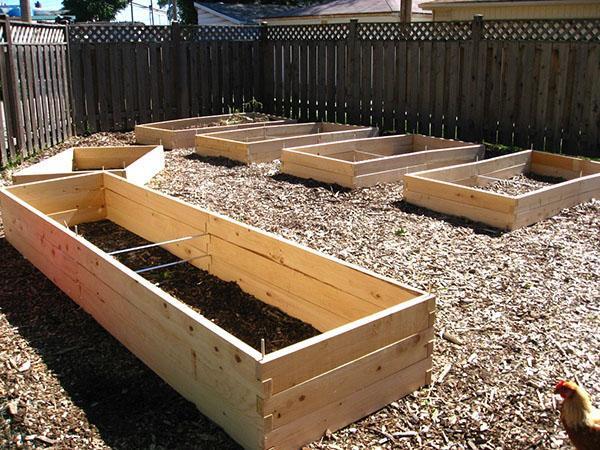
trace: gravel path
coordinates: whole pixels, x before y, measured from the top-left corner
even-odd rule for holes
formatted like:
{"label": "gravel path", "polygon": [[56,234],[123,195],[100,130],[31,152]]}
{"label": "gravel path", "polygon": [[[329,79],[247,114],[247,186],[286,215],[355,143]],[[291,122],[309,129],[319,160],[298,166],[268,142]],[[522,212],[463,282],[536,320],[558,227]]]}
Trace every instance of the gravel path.
{"label": "gravel path", "polygon": [[[309,448],[344,449],[530,449],[571,448],[559,423],[552,389],[558,378],[576,378],[588,389],[596,404],[600,403],[600,356],[596,347],[600,322],[600,201],[590,201],[529,227],[506,234],[402,203],[402,185],[397,183],[350,191],[278,174],[278,163],[243,166],[224,160],[197,157],[190,148],[167,152],[167,168],[150,183],[154,188],[274,233],[421,288],[431,289],[438,297],[433,385],[394,403],[363,420],[312,444]],[[5,269],[0,297],[0,439],[11,439],[39,446],[51,446],[38,436],[46,436],[59,447],[98,448],[236,448],[234,443],[144,367],[0,239]],[[15,415],[8,406],[18,407]]]}

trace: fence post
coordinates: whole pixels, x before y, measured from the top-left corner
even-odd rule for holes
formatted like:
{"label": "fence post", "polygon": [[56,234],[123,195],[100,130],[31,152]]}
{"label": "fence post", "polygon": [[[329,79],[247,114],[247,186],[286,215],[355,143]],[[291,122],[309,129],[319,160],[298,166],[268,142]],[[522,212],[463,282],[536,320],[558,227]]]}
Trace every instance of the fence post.
{"label": "fence post", "polygon": [[481,60],[480,55],[483,33],[483,15],[478,14],[474,16],[472,26],[473,50],[472,76],[473,86],[475,91],[473,96],[476,102],[472,111],[472,118],[473,118],[471,130],[473,139],[479,142],[483,142],[483,133],[485,122],[484,112],[485,98],[485,80],[487,75],[487,71],[485,65],[485,59]]}
{"label": "fence post", "polygon": [[265,88],[266,75],[265,58],[268,33],[266,22],[261,22],[258,43],[258,55],[256,55],[258,63],[258,71],[256,74],[254,81],[254,90],[253,97],[262,103],[263,103],[263,109],[266,108],[264,104],[267,90]]}
{"label": "fence post", "polygon": [[169,104],[169,99],[167,99],[168,111],[164,111],[168,119],[172,119],[175,114],[179,119],[182,114],[182,104],[181,93],[183,90],[181,85],[180,54],[181,29],[178,21],[174,20],[171,24],[171,40],[173,68],[172,76],[173,90],[174,95],[170,102],[175,102],[175,105],[171,106]]}
{"label": "fence post", "polygon": [[[9,158],[13,159],[16,155],[16,150],[20,150],[22,157],[25,157],[27,152],[25,143],[24,124],[22,112],[19,106],[18,81],[18,73],[17,71],[14,45],[12,40],[11,25],[9,17],[4,14],[2,24],[6,42],[7,52],[7,90],[8,98],[7,107],[8,143],[11,154]],[[16,137],[16,147],[14,140]]]}
{"label": "fence post", "polygon": [[350,19],[349,32],[347,39],[348,65],[348,80],[346,80],[347,98],[348,109],[347,110],[347,122],[356,124],[359,123],[360,117],[360,59],[358,41],[358,19]]}

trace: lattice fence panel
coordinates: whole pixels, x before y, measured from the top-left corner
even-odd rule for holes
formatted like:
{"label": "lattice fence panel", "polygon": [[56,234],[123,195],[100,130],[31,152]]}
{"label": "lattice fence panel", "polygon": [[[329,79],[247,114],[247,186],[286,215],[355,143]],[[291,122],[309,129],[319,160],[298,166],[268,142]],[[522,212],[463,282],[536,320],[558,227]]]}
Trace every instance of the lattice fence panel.
{"label": "lattice fence panel", "polygon": [[69,26],[69,38],[71,43],[159,43],[171,40],[171,27],[167,26],[147,26],[125,25],[76,25],[74,26]]}
{"label": "lattice fence panel", "polygon": [[259,39],[260,35],[260,27],[256,26],[185,26],[181,28],[181,40],[190,42],[209,41],[251,41]]}
{"label": "lattice fence panel", "polygon": [[471,39],[472,22],[419,22],[410,24],[400,23],[358,23],[358,36],[360,40],[378,40],[391,41],[395,40],[416,41],[462,41]]}
{"label": "lattice fence panel", "polygon": [[550,41],[569,41],[600,42],[600,20],[586,20],[579,19],[575,20],[545,20],[527,21],[521,20],[499,21],[483,21],[483,39],[508,41],[523,40]]}
{"label": "lattice fence panel", "polygon": [[348,23],[342,24],[307,25],[277,26],[269,26],[267,32],[267,40],[292,41],[298,40],[307,41],[312,41],[316,40],[325,41],[329,41],[342,40],[348,37],[350,28]]}
{"label": "lattice fence panel", "polygon": [[11,24],[12,41],[16,44],[59,44],[66,43],[66,35],[64,26],[33,26],[27,25]]}

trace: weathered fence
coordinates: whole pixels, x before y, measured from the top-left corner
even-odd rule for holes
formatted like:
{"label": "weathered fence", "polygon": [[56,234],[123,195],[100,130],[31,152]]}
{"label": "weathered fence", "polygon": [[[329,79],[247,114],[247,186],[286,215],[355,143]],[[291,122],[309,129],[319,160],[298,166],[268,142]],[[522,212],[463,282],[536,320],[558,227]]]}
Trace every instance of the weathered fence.
{"label": "weathered fence", "polygon": [[79,25],[70,27],[69,39],[73,83],[75,124],[78,131],[123,130],[131,129],[135,123],[227,112],[258,96],[261,85],[259,31],[256,27],[223,27],[157,26],[153,27],[112,25],[108,26]]}
{"label": "weathered fence", "polygon": [[579,155],[600,156],[600,21],[491,21],[475,20],[470,23],[357,23],[303,27],[291,26],[269,28],[263,62],[265,66],[265,107],[274,113],[311,120],[326,120],[379,125],[382,129],[400,132],[416,132],[471,141],[485,141]]}
{"label": "weathered fence", "polygon": [[0,102],[0,167],[31,155],[40,149],[57,144],[72,134],[69,86],[69,62],[65,26],[34,25],[17,22],[12,23],[5,17],[0,20],[2,33],[0,43]]}
{"label": "weathered fence", "polygon": [[421,133],[581,155],[599,156],[600,144],[600,20],[486,21],[476,19],[472,22],[430,23],[358,23],[300,26],[247,27],[190,27],[70,26],[75,121],[78,131],[131,129],[134,123],[223,112],[238,108],[254,97],[264,104],[265,111],[307,120],[320,120],[379,125],[383,130]]}

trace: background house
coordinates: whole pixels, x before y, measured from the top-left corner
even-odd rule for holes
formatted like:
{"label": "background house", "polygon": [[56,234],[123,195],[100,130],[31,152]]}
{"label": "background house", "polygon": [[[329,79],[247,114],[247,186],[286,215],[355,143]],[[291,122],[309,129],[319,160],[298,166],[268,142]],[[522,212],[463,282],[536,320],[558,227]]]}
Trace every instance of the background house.
{"label": "background house", "polygon": [[[271,25],[339,23],[355,18],[363,22],[395,22],[400,21],[401,9],[403,0],[333,0],[303,7],[293,7],[282,5],[229,4],[196,2],[195,6],[198,13],[198,24],[203,25],[229,25],[256,24],[264,21]],[[419,4],[426,0],[412,0],[411,7],[411,21],[430,21],[432,16],[431,12],[421,9]],[[410,6],[406,2],[405,7]]]}
{"label": "background house", "polygon": [[130,0],[129,5],[118,13],[115,19],[116,22],[132,22],[143,23],[147,25],[168,25],[170,22],[167,15],[167,9],[164,7],[159,7],[156,0]]}
{"label": "background house", "polygon": [[434,0],[421,3],[421,7],[432,12],[434,21],[454,21],[471,20],[475,14],[482,14],[485,19],[491,20],[500,19],[549,19],[572,18],[600,18],[600,0]]}
{"label": "background house", "polygon": [[247,25],[256,24],[273,15],[278,15],[297,8],[292,6],[271,4],[264,5],[258,4],[232,4],[195,2],[194,5],[198,15],[198,25]]}

